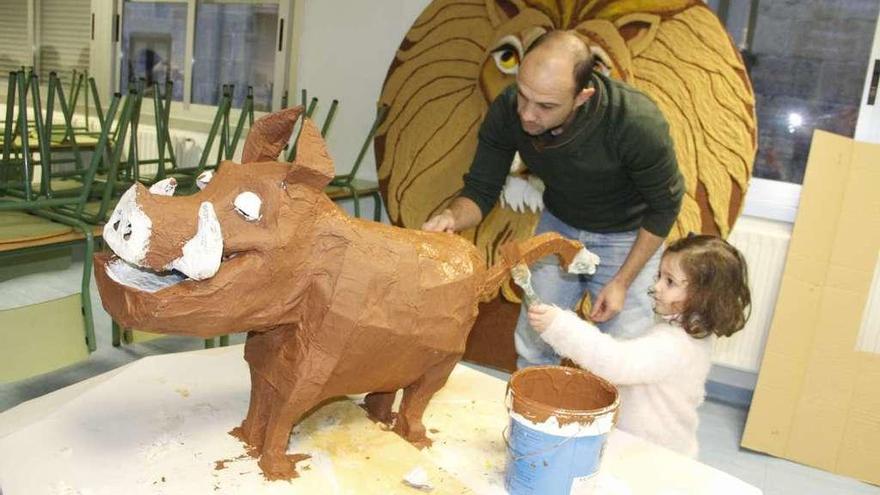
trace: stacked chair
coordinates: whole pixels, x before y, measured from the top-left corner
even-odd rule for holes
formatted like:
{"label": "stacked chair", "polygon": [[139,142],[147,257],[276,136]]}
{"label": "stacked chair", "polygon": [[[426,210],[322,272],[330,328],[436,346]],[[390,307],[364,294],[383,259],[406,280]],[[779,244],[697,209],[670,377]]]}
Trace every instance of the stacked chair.
{"label": "stacked chair", "polygon": [[[386,117],[388,109],[386,105],[378,105],[374,121],[367,134],[352,167],[348,173],[336,175],[325,191],[329,197],[335,201],[352,200],[355,217],[361,217],[360,200],[365,197],[372,197],[374,206],[373,221],[381,221],[381,214],[382,202],[378,182],[357,178],[357,173],[377,130]],[[339,104],[338,100],[333,99],[321,126],[322,135],[326,140],[331,125]],[[307,100],[307,91],[302,89],[301,102],[305,109],[305,116],[312,119],[319,100],[313,97],[311,100]],[[296,154],[295,142],[302,127],[295,129],[293,141],[284,157],[288,161],[293,161]],[[282,97],[282,109],[287,107],[287,93]]]}
{"label": "stacked chair", "polygon": [[[48,76],[48,90],[44,101],[38,77],[31,71],[10,72],[4,121],[0,125],[0,270],[0,277],[7,279],[40,268],[55,269],[69,265],[72,246],[80,244],[85,248],[80,294],[52,301],[0,310],[0,382],[15,380],[61,367],[83,359],[96,348],[90,293],[91,259],[104,223],[120,195],[137,181],[148,186],[167,177],[176,177],[184,193],[195,189],[195,178],[203,171],[216,167],[220,160],[232,158],[243,135],[245,122],[253,123],[253,97],[250,89],[237,123],[230,120],[232,86],[225,87],[206,145],[197,165],[186,168],[178,165],[168,127],[171,104],[171,82],[153,87],[152,98],[146,96],[144,81],[132,81],[125,95],[116,92],[105,111],[100,102],[94,79],[84,73],[74,74],[68,91],[54,72]],[[158,157],[146,159],[139,157],[137,141],[141,109],[145,102],[153,106]],[[84,98],[89,112],[94,104],[94,112],[84,124],[74,122],[73,115],[79,98]],[[134,334],[114,326],[113,344],[132,340]],[[216,143],[216,161],[212,161],[212,144]],[[90,125],[96,119],[97,131]]]}
{"label": "stacked chair", "polygon": [[327,187],[326,191],[329,197],[335,200],[343,200],[348,199],[352,200],[355,216],[360,218],[360,199],[364,197],[372,197],[374,206],[373,215],[373,220],[379,222],[381,218],[382,202],[378,182],[356,178],[360,166],[377,130],[387,115],[388,107],[384,105],[378,105],[375,119],[361,147],[352,167],[348,173],[335,176]]}
{"label": "stacked chair", "polygon": [[[68,263],[71,244],[81,243],[85,250],[80,293],[42,303],[0,311],[0,339],[5,343],[0,348],[0,382],[15,380],[67,365],[85,358],[96,348],[90,294],[91,260],[95,245],[94,226],[59,211],[62,207],[74,207],[83,201],[83,194],[58,195],[51,187],[50,159],[52,142],[57,136],[52,133],[51,120],[48,125],[41,108],[40,89],[36,75],[20,71],[10,74],[5,120],[2,135],[2,157],[0,161],[0,255],[4,269],[3,278],[9,278],[17,267],[41,263],[65,253]],[[51,119],[55,96],[65,116],[69,112],[61,87],[50,77],[49,91],[46,115]],[[33,123],[28,117],[28,95],[33,103]],[[40,173],[39,184],[33,183],[37,169]],[[39,161],[33,159],[35,152],[39,154]]]}
{"label": "stacked chair", "polygon": [[[222,85],[220,99],[204,146],[196,167],[185,167],[178,163],[174,153],[174,148],[169,129],[172,87],[170,81],[165,81],[163,93],[158,86],[154,86],[152,98],[158,158],[140,159],[137,140],[139,124],[140,106],[144,99],[144,83],[140,81],[129,86],[129,95],[131,115],[127,115],[124,109],[117,123],[116,146],[125,141],[126,131],[124,126],[130,127],[129,131],[127,159],[122,163],[118,149],[114,151],[106,177],[113,177],[114,181],[106,180],[98,211],[102,219],[106,221],[106,213],[112,210],[108,202],[113,202],[136,181],[148,186],[172,176],[178,183],[177,194],[188,194],[197,191],[196,178],[206,171],[214,169],[224,160],[233,159],[243,136],[245,122],[252,126],[254,118],[253,91],[249,87],[238,118],[233,127],[230,117],[234,89],[233,85]],[[112,330],[112,341],[114,346],[130,342],[148,340],[157,336],[148,332],[121,328],[114,320]],[[155,171],[146,175],[143,170],[144,165],[155,167]],[[228,336],[219,337],[220,345],[228,345]],[[205,339],[205,347],[215,346],[214,339]],[[216,144],[215,160],[210,159]]]}
{"label": "stacked chair", "polygon": [[[211,126],[197,162],[180,163],[169,128],[173,88],[171,80],[147,86],[143,79],[129,82],[125,92],[113,94],[105,109],[101,102],[94,78],[75,70],[68,86],[54,73],[49,74],[44,96],[37,75],[24,69],[10,74],[4,119],[0,127],[0,280],[38,267],[54,268],[70,263],[71,247],[81,244],[84,254],[80,293],[65,298],[0,311],[0,382],[15,380],[61,367],[86,358],[96,347],[90,293],[92,257],[103,227],[120,196],[136,182],[148,186],[172,176],[177,182],[177,195],[197,191],[196,178],[227,160],[234,159],[246,131],[254,123],[254,101],[252,88],[248,87],[236,120],[232,113],[234,86],[223,84]],[[336,176],[326,190],[333,200],[353,200],[355,215],[360,217],[360,200],[366,196],[374,198],[374,220],[381,219],[381,203],[378,184],[356,178],[357,171],[387,110],[381,106],[350,172]],[[145,107],[153,109],[151,125],[156,137],[155,154],[144,158],[138,142],[142,111]],[[149,333],[126,329],[113,322],[113,346],[151,338]],[[340,103],[333,99],[321,123],[321,132],[326,138]],[[301,99],[309,118],[317,111],[318,99],[302,91]],[[292,162],[300,125],[283,157]],[[75,109],[85,110],[85,121],[75,119]],[[204,346],[214,347],[215,339],[207,339]],[[226,345],[229,337],[220,337],[219,345]]]}

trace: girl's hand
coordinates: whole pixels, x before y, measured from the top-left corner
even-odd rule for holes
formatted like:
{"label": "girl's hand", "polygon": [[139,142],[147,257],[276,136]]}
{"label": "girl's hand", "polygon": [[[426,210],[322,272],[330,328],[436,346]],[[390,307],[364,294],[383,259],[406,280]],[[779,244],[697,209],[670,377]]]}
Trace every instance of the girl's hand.
{"label": "girl's hand", "polygon": [[539,334],[544,332],[552,323],[555,318],[562,310],[556,306],[544,304],[534,304],[528,308],[528,320],[532,328]]}

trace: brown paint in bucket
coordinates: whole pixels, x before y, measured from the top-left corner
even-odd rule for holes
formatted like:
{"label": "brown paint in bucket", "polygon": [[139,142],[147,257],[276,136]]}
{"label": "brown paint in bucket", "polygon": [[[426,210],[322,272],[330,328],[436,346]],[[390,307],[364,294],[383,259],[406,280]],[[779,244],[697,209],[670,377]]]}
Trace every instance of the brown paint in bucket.
{"label": "brown paint in bucket", "polygon": [[619,397],[616,387],[607,381],[585,370],[559,366],[541,366],[522,369],[512,375],[508,388],[508,402],[511,418],[508,448],[509,457],[505,484],[510,494],[522,495],[560,493],[571,494],[591,493],[607,436],[616,421]]}
{"label": "brown paint in bucket", "polygon": [[546,421],[551,415],[558,418],[560,425],[575,421],[580,422],[587,421],[591,422],[594,416],[608,412],[612,406],[616,411],[618,400],[618,391],[611,383],[585,370],[559,366],[541,366],[522,369],[512,375],[509,386],[512,399],[512,409],[529,420],[539,423]]}

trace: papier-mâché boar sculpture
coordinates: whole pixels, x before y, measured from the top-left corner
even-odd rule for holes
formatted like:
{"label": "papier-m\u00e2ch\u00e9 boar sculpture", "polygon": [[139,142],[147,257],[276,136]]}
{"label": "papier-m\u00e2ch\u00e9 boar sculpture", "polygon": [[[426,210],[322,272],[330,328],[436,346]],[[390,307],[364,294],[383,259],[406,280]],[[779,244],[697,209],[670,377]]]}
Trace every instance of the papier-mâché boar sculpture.
{"label": "papier-m\u00e2ch\u00e9 boar sculpture", "polygon": [[[104,239],[113,252],[95,254],[95,272],[104,307],[120,324],[162,333],[210,337],[248,331],[244,354],[250,368],[252,387],[247,417],[233,433],[247,444],[268,479],[295,477],[293,456],[285,454],[291,430],[306,412],[328,398],[368,392],[364,405],[373,418],[393,425],[394,431],[417,446],[430,445],[421,417],[432,395],[442,387],[464,351],[466,340],[477,314],[479,301],[492,296],[515,264],[557,253],[565,267],[590,271],[598,261],[579,244],[550,233],[506,248],[504,259],[488,270],[472,244],[456,235],[409,230],[349,217],[323,193],[335,169],[318,130],[310,120],[304,120],[294,164],[276,161],[291,133],[302,108],[298,107],[271,114],[257,121],[247,139],[240,164],[225,161],[203,190],[191,196],[173,197],[167,182],[149,189],[137,183],[122,197],[104,230]],[[391,412],[397,390],[405,390],[398,415]]]}

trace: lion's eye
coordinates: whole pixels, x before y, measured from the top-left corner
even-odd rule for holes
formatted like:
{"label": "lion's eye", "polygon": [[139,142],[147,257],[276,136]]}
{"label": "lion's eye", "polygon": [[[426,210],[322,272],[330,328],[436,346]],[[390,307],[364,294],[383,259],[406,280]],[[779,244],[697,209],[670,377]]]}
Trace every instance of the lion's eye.
{"label": "lion's eye", "polygon": [[492,52],[493,59],[498,69],[505,74],[514,75],[517,73],[520,61],[520,57],[519,53],[515,47],[507,44],[505,44]]}
{"label": "lion's eye", "polygon": [[491,52],[491,56],[498,70],[502,73],[508,75],[516,75],[522,58],[523,49],[520,40],[516,36],[508,35],[501,38],[497,43]]}

